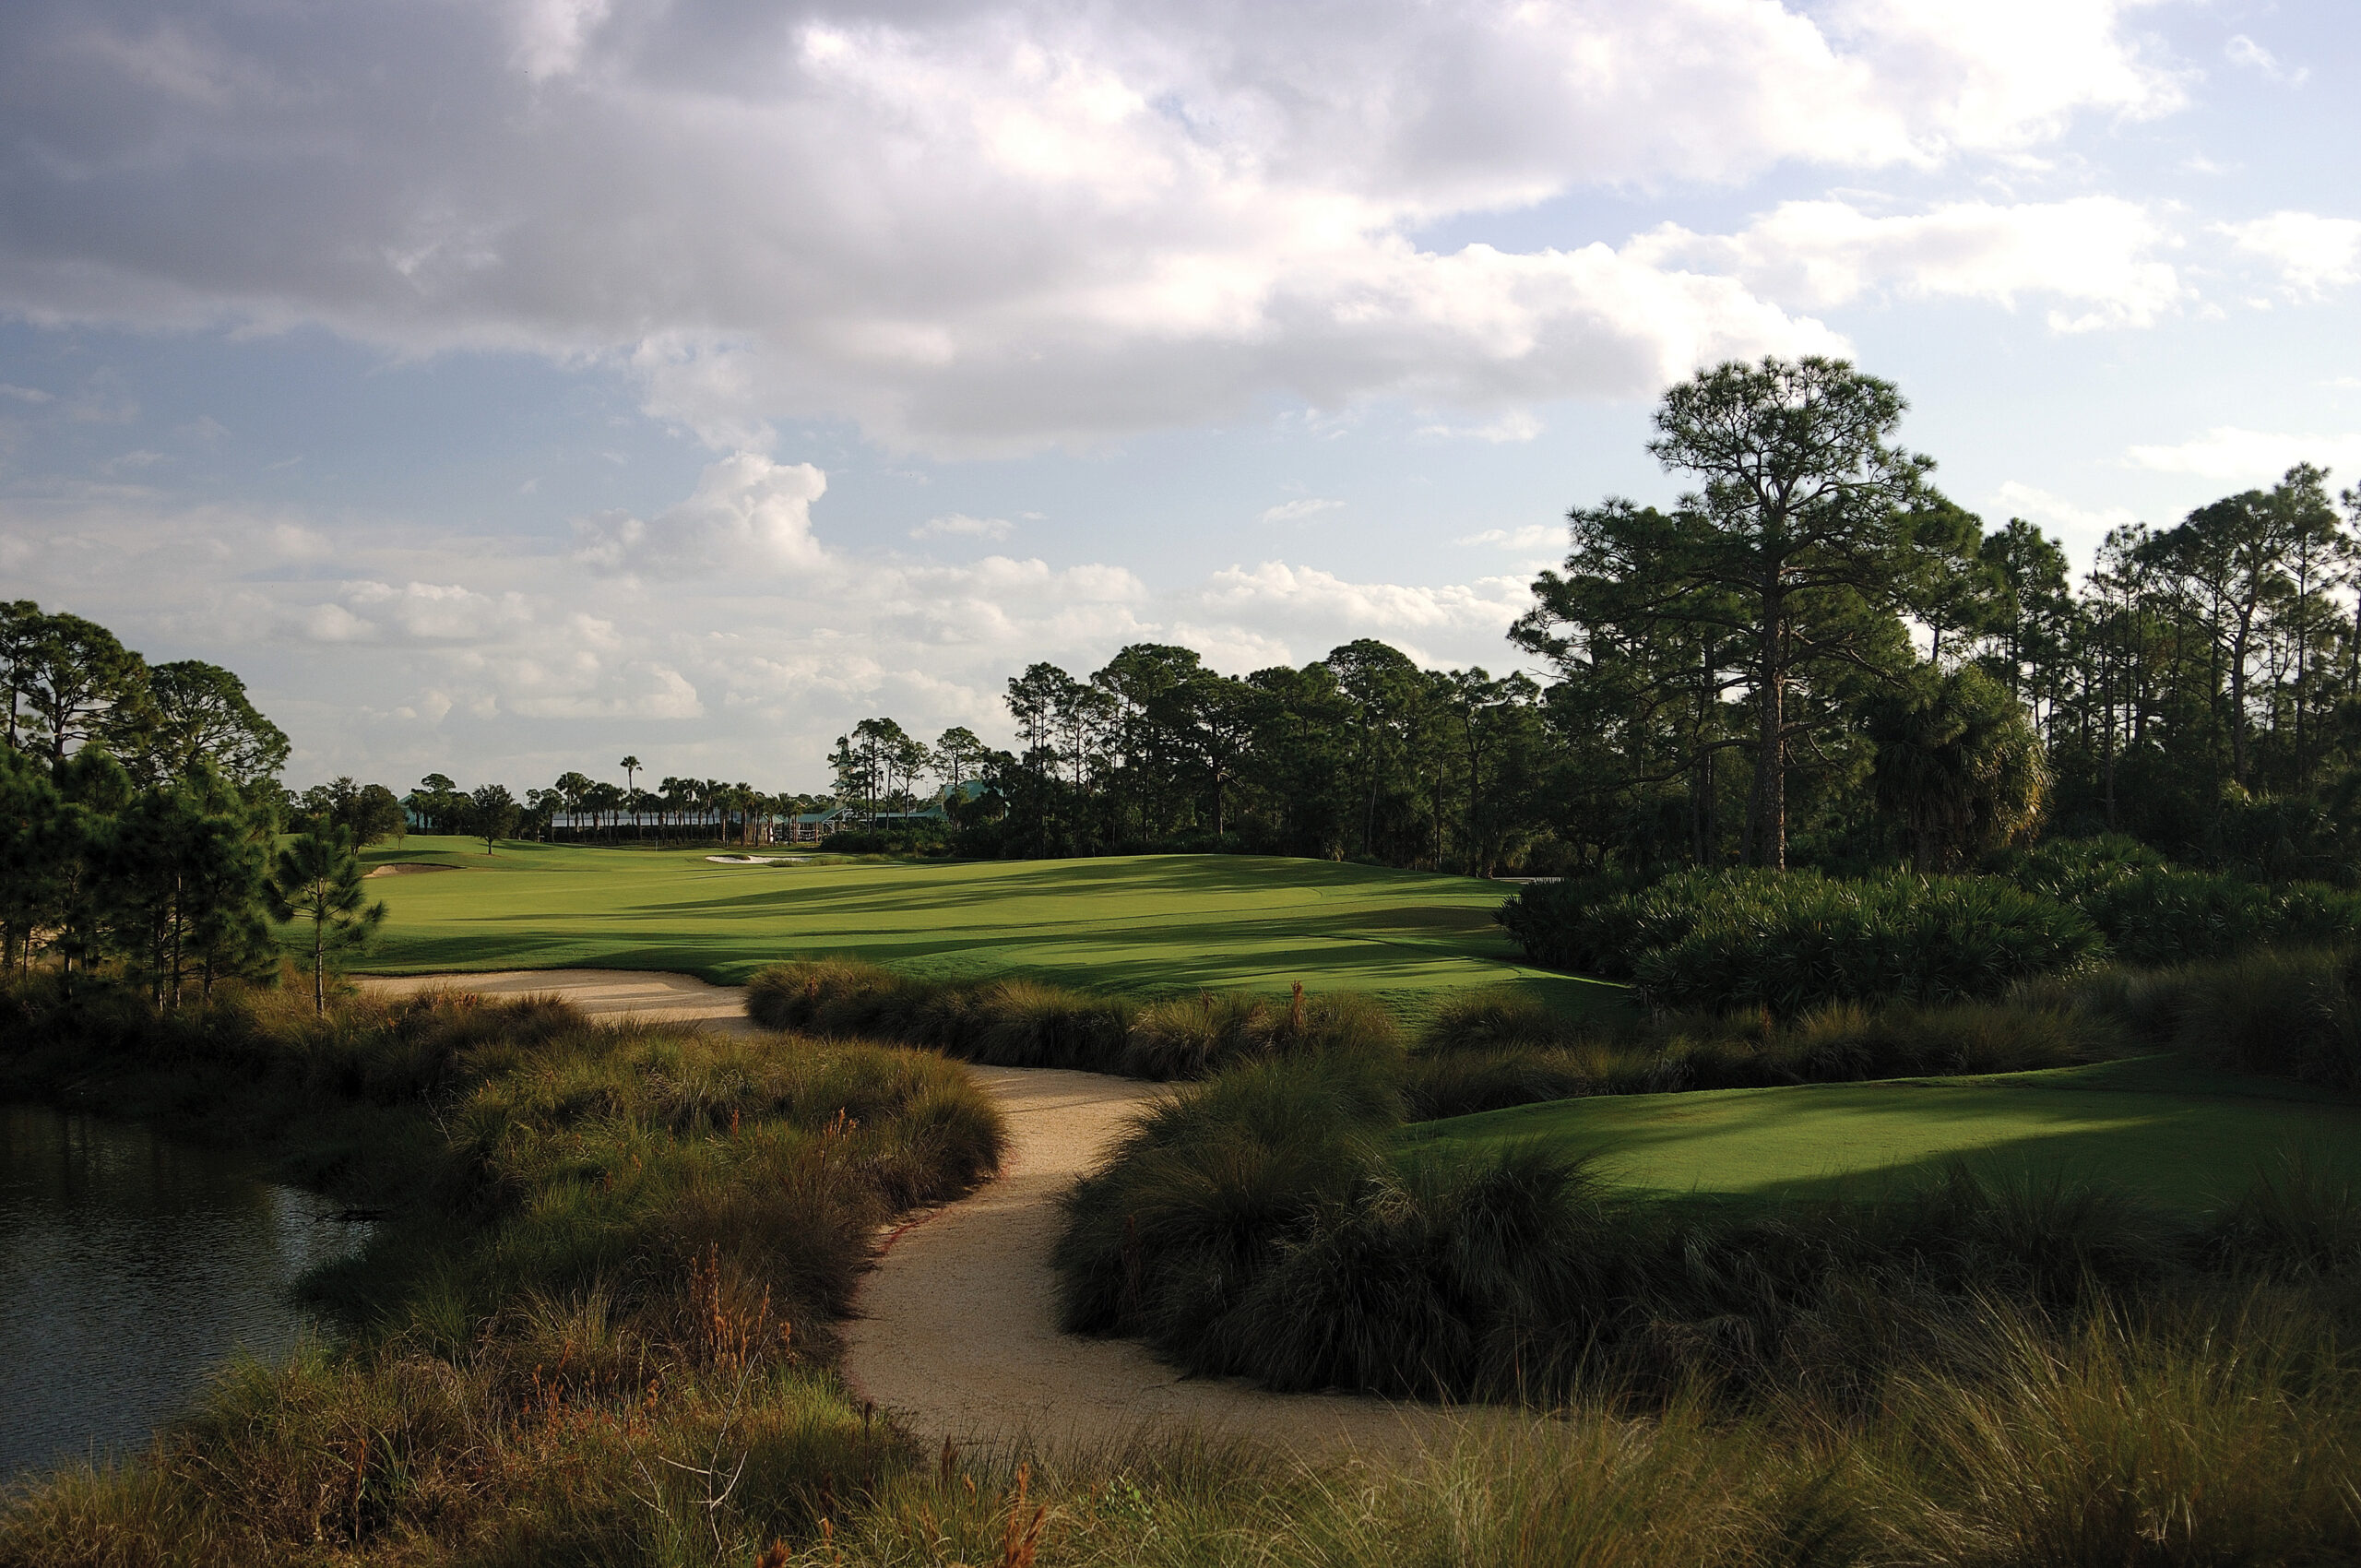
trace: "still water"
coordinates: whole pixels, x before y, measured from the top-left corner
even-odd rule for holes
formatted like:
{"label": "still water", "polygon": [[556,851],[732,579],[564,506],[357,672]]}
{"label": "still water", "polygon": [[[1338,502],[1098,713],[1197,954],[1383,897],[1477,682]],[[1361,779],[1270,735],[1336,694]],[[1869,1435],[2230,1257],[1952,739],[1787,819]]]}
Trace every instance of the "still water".
{"label": "still water", "polygon": [[365,1239],[366,1226],[339,1221],[332,1200],[256,1179],[251,1163],[231,1154],[171,1142],[144,1129],[35,1106],[0,1106],[0,1480],[65,1458],[136,1454],[158,1422],[186,1408],[216,1369],[240,1348],[267,1360],[286,1353],[308,1325],[287,1289],[307,1268],[350,1253]]}

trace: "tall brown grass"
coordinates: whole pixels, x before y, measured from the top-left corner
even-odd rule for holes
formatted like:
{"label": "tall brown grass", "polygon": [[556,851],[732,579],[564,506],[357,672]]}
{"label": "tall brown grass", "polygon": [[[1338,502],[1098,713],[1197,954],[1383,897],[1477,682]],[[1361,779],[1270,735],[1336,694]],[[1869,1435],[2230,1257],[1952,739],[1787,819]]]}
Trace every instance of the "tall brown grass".
{"label": "tall brown grass", "polygon": [[971,982],[918,980],[860,959],[796,959],[765,967],[750,979],[748,1016],[765,1028],[807,1030],[834,1037],[875,1039],[935,1049],[962,1059],[1002,1065],[1073,1068],[1160,1081],[1202,1077],[1234,1062],[1294,1054],[1339,1053],[1382,1058],[1400,1054],[1399,1030],[1382,1007],[1351,993],[1280,1000],[1215,992],[1151,1000],[1078,991],[1020,978]]}
{"label": "tall brown grass", "polygon": [[[279,1367],[241,1366],[136,1461],[104,1471],[76,1466],[23,1486],[0,1513],[0,1563],[720,1561],[783,1534],[801,1534],[901,1460],[899,1438],[846,1399],[829,1371],[835,1331],[884,1221],[906,1208],[958,1195],[996,1168],[1003,1132],[997,1111],[956,1064],[929,1053],[808,1039],[749,1039],[655,1026],[595,1024],[549,998],[501,1004],[453,994],[346,1004],[320,1020],[257,992],[171,1019],[105,1006],[57,1018],[53,1039],[14,1037],[4,1049],[18,1080],[70,1069],[70,1086],[175,1105],[184,1129],[204,1124],[224,1105],[282,1155],[350,1178],[396,1206],[369,1252],[334,1282],[346,1333]],[[377,1138],[369,1161],[339,1152]]]}

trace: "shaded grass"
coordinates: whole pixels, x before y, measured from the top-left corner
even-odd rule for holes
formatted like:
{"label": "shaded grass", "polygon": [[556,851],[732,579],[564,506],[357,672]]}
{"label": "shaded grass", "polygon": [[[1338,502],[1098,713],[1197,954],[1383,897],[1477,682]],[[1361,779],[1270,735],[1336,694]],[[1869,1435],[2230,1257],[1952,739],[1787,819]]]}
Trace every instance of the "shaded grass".
{"label": "shaded grass", "polygon": [[1964,1160],[1992,1177],[2023,1172],[2102,1178],[2169,1207],[2198,1208],[2229,1201],[2281,1151],[2317,1147],[2347,1175],[2361,1168],[2361,1105],[2312,1097],[2267,1080],[2230,1077],[2161,1057],[2024,1074],[1569,1099],[1425,1123],[1404,1134],[1414,1144],[1467,1150],[1539,1140],[1571,1151],[1597,1151],[1602,1173],[1619,1184],[1662,1195],[1701,1194],[1753,1199],[1842,1195]]}

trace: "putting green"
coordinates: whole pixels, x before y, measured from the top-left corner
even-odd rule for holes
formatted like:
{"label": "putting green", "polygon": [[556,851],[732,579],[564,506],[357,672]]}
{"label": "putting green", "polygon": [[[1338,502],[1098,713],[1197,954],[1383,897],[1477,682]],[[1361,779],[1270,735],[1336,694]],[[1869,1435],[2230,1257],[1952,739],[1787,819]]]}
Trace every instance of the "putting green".
{"label": "putting green", "polygon": [[1648,1194],[1763,1199],[1860,1194],[1927,1175],[1957,1158],[1991,1173],[2027,1170],[2105,1181],[2179,1206],[2203,1207],[2234,1194],[2287,1151],[2300,1149],[2361,1174],[2361,1103],[2283,1084],[2199,1071],[2165,1057],[1975,1078],[1916,1079],[1564,1100],[1418,1124],[1404,1134],[1411,1148],[1466,1148],[1537,1138],[1596,1153],[1608,1179]]}
{"label": "putting green", "polygon": [[375,878],[368,885],[392,915],[364,969],[386,974],[568,967],[669,969],[734,984],[764,963],[790,955],[852,954],[922,977],[949,980],[1018,973],[1072,985],[1148,993],[1215,989],[1283,992],[1296,980],[1310,989],[1370,992],[1404,1016],[1421,1016],[1437,995],[1470,986],[1514,984],[1572,1012],[1620,1004],[1621,989],[1526,967],[1490,917],[1510,888],[1481,880],[1315,861],[1225,856],[1156,855],[1069,861],[876,862],[816,858],[799,864],[725,865],[707,861],[708,849],[658,851],[505,843],[488,857],[478,841],[418,836],[366,854],[371,865],[441,864],[456,871]]}

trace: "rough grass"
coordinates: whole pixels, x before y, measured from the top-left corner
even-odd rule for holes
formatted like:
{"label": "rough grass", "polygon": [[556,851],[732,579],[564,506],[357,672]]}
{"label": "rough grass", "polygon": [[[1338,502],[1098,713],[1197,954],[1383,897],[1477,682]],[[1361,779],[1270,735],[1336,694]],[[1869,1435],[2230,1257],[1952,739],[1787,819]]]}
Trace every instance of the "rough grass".
{"label": "rough grass", "polygon": [[1345,1051],[1252,1057],[1158,1104],[1109,1173],[1136,1203],[1096,1212],[1097,1301],[1294,1377],[1430,1391],[1476,1367],[1509,1396],[1575,1395],[1546,1419],[1471,1411],[1453,1446],[1423,1462],[1301,1461],[1180,1435],[1089,1452],[918,1445],[848,1399],[829,1373],[824,1324],[849,1232],[829,1220],[954,1193],[988,1163],[993,1139],[953,1063],[873,1046],[599,1028],[552,1004],[357,1004],[320,1027],[267,996],[165,1026],[101,1008],[66,1028],[23,997],[0,1046],[14,1087],[76,1084],[180,1125],[270,1144],[413,1207],[347,1296],[375,1308],[350,1343],[233,1373],[136,1464],[58,1471],[0,1503],[0,1562],[14,1564],[757,1564],[761,1568],[1213,1568],[1216,1565],[1778,1565],[2331,1562],[2361,1554],[2361,1440],[2349,1294],[2361,1203],[2324,1167],[2292,1168],[2198,1229],[2105,1191],[1952,1176],[1931,1191],[1689,1225],[1675,1209],[1624,1202],[1563,1153],[1525,1147],[1475,1162],[1394,1160],[1401,1086],[1379,1060]]}
{"label": "rough grass", "polygon": [[1616,1022],[1572,1019],[1511,990],[1465,992],[1439,1005],[1418,1038],[1404,1082],[1413,1120],[1429,1120],[1578,1097],[1856,1081],[1899,1076],[1996,1074],[2084,1063],[2121,1055],[2130,1047],[2134,1032],[2115,1014],[2064,994],[1940,1004],[1838,1003],[1782,1021],[1767,1012],[1670,1015]]}
{"label": "rough grass", "polygon": [[100,1103],[141,1102],[183,1132],[220,1123],[217,1108],[241,1107],[242,1130],[400,1205],[368,1253],[326,1283],[352,1332],[342,1348],[316,1348],[282,1369],[240,1368],[136,1464],[103,1471],[71,1467],[20,1491],[0,1515],[0,1560],[9,1562],[702,1562],[813,1528],[837,1489],[856,1489],[903,1456],[894,1434],[847,1404],[829,1372],[834,1330],[883,1221],[907,1207],[958,1195],[996,1167],[1003,1134],[997,1111],[952,1062],[875,1045],[711,1036],[664,1027],[596,1025],[550,999],[501,1004],[451,994],[345,1004],[323,1021],[283,995],[234,992],[209,1008],[161,1020],[118,999],[65,1015],[43,996],[16,992],[6,1050],[15,1086],[62,1088]]}
{"label": "rough grass", "polygon": [[1240,1060],[1296,1054],[1342,1054],[1388,1061],[1401,1054],[1400,1031],[1384,1009],[1355,992],[1309,997],[1299,988],[1287,999],[1210,993],[1147,1002],[1020,979],[961,983],[929,982],[857,959],[818,958],[771,964],[752,976],[747,988],[748,1015],[765,1028],[805,1029],[835,1037],[884,1039],[934,1049],[963,1059],[1003,1065],[1080,1069],[1159,1081],[1199,1077]]}
{"label": "rough grass", "polygon": [[[1382,1079],[1333,1059],[1256,1063],[1186,1090],[1155,1111],[1071,1196],[1057,1256],[1064,1322],[1075,1331],[1138,1336],[1190,1372],[1244,1375],[1281,1389],[1340,1386],[1420,1397],[1559,1397],[1586,1388],[1675,1387],[1703,1371],[1751,1386],[1856,1382],[1915,1301],[1953,1316],[1987,1297],[2028,1310],[2067,1309],[2169,1282],[2343,1278],[2353,1256],[2356,1205],[2349,1178],[2304,1164],[2248,1176],[2225,1206],[2178,1208],[2088,1172],[1947,1162],[1777,1205],[1672,1206],[1640,1195],[1627,1179],[1637,1139],[1600,1140],[1598,1160],[1572,1139],[1430,1126],[1407,1151],[1397,1146],[1397,1103]],[[1665,1114],[1685,1121],[1706,1096],[1665,1096]],[[1845,1147],[1841,1134],[1815,1127],[1807,1137],[1823,1150]],[[2196,1140],[2182,1135],[2158,1155],[2182,1163]],[[1571,1109],[1630,1110],[1642,1101],[1589,1100]],[[1762,1118],[1748,1118],[1732,1140],[1760,1139]]]}

